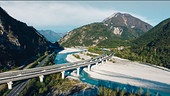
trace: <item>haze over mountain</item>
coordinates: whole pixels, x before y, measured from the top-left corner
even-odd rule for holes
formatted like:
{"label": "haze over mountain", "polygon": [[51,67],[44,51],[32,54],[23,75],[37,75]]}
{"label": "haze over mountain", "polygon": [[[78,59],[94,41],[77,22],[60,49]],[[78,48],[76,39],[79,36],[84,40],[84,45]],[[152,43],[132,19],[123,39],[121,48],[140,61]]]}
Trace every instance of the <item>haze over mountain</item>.
{"label": "haze over mountain", "polygon": [[51,30],[38,30],[38,32],[44,36],[45,37],[47,37],[45,38],[51,42],[56,42],[66,34],[67,33],[57,33]]}
{"label": "haze over mountain", "polygon": [[136,53],[144,59],[141,60],[155,64],[159,64],[158,65],[170,68],[170,58],[169,60],[170,54],[170,18],[167,19],[161,22],[149,31],[134,41],[133,40],[134,46],[133,48],[132,46],[132,52],[134,52]]}
{"label": "haze over mountain", "polygon": [[118,13],[114,13],[114,14],[105,19],[101,22],[89,24],[78,28],[71,31],[61,39],[59,41],[60,44],[64,46],[70,47],[71,46],[100,46],[107,47],[111,46],[114,47],[126,44],[128,43],[127,40],[135,39],[136,38],[140,36],[152,28],[153,27],[149,24],[137,18],[132,16],[129,14]]}
{"label": "haze over mountain", "polygon": [[30,26],[26,26],[28,25],[15,19],[8,15],[6,11],[4,11],[0,6],[0,69],[6,67],[11,67],[18,66],[22,65],[25,60],[30,58],[38,54],[39,53],[44,53],[50,47],[48,47],[50,43],[40,34],[37,31],[37,30]]}

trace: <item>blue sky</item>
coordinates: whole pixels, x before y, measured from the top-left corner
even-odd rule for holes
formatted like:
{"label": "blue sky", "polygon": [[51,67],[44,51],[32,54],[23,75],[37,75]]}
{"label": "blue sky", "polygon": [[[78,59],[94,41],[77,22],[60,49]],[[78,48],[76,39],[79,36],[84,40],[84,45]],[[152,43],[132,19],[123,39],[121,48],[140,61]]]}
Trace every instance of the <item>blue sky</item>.
{"label": "blue sky", "polygon": [[70,31],[75,28],[91,23],[96,22],[100,22],[111,15],[115,12],[129,13],[130,14],[154,26],[163,20],[170,17],[170,13],[169,11],[170,9],[169,4],[170,6],[170,1],[0,1],[0,6],[6,10],[10,15],[18,20],[19,20],[26,23],[30,26],[34,26],[37,29],[49,29],[58,32],[66,32]]}

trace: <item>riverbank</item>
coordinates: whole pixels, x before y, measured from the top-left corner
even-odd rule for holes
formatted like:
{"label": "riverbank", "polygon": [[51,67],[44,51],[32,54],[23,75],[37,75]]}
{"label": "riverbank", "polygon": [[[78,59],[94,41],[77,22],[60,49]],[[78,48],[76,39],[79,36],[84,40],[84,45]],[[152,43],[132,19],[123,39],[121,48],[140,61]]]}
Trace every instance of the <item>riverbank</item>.
{"label": "riverbank", "polygon": [[170,72],[165,71],[151,66],[146,66],[148,65],[141,64],[137,62],[134,62],[127,60],[116,57],[112,57],[114,58],[116,62],[115,63],[109,62],[106,63],[102,65],[96,66],[92,66],[92,71],[87,71],[87,69],[83,69],[93,78],[101,79],[103,80],[107,80],[120,83],[127,84],[135,86],[138,86],[148,88],[161,88],[165,89],[167,88],[163,85],[165,84],[170,85]]}
{"label": "riverbank", "polygon": [[[92,66],[91,71],[87,71],[87,68],[84,68],[84,71],[90,75],[90,77],[103,80],[107,80],[124,84],[128,84],[130,85],[142,87],[147,88],[163,90],[169,91],[170,89],[170,72],[160,69],[150,66],[138,63],[139,62],[134,62],[124,59],[122,59],[118,57],[113,56],[113,60],[114,58],[116,62],[115,63],[109,62],[107,62],[102,65],[95,66],[97,65]],[[71,55],[68,55],[66,59],[70,62],[74,62],[80,60]],[[81,57],[80,53],[76,53]],[[82,57],[85,58],[85,57],[86,56]]]}
{"label": "riverbank", "polygon": [[78,52],[83,50],[76,48],[63,48],[65,49],[61,51],[57,54],[67,53],[74,52]]}
{"label": "riverbank", "polygon": [[[73,56],[73,54],[69,54],[69,55],[67,55],[66,59],[67,61],[72,63],[72,62],[83,61],[84,60],[90,59],[91,57],[86,55],[86,56],[84,52],[81,52],[81,53],[75,53],[75,55],[79,55],[81,58],[79,59],[76,58],[75,56]],[[74,79],[74,80],[79,80],[80,81],[78,77],[75,69],[74,71],[70,73],[70,76],[67,76],[68,79]],[[84,58],[82,59],[82,58]]]}
{"label": "riverbank", "polygon": [[[67,92],[63,93],[64,95],[65,96],[67,95],[72,96],[88,96],[85,94],[91,95],[89,96],[93,96],[99,93],[97,92],[98,90],[96,86],[89,84],[85,82],[82,82],[77,75],[76,70],[74,70],[70,73],[71,72],[66,72],[66,74],[71,74],[69,75],[68,75],[65,77],[71,81],[75,81],[75,80],[79,82],[73,86],[73,89],[75,90],[70,90]],[[84,50],[76,48],[65,48],[64,50],[60,51],[57,55],[55,60],[56,64],[62,64],[70,62],[74,62],[82,60],[83,59],[77,59],[71,54],[74,53],[78,52],[82,53],[83,50],[84,52]],[[83,58],[88,58],[90,59],[91,57],[86,56]],[[76,93],[71,93],[74,91]],[[52,92],[52,94],[55,93],[55,92]],[[84,86],[82,89],[82,85]],[[57,94],[57,89],[56,91]],[[69,61],[68,59],[69,57]],[[49,96],[51,96],[50,94]],[[75,88],[77,89],[74,89]]]}

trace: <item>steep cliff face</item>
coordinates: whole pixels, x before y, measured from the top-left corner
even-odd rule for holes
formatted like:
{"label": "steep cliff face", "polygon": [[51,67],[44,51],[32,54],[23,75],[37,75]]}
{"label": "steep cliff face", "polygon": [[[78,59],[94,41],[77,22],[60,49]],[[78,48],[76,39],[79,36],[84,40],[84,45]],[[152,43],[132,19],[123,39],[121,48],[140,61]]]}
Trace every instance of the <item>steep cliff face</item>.
{"label": "steep cliff face", "polygon": [[47,50],[48,48],[49,43],[42,35],[37,32],[37,30],[32,27],[28,26],[24,23],[17,20],[8,15],[1,7],[0,9],[0,68],[6,67],[10,67],[22,65],[23,61],[28,58],[34,56],[39,53],[41,53]]}

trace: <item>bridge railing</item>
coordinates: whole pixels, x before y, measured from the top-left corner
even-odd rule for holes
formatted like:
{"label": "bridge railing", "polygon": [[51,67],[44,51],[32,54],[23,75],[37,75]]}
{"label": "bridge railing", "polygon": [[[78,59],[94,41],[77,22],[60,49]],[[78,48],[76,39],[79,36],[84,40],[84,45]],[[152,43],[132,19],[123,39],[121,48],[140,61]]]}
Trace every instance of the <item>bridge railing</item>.
{"label": "bridge railing", "polygon": [[80,61],[72,63],[67,63],[58,65],[54,65],[42,67],[38,67],[34,68],[21,70],[11,71],[0,73],[0,77],[5,76],[12,75],[13,74],[17,75],[30,72],[34,71],[38,71],[45,70],[47,69],[60,67],[70,65],[77,63],[82,63],[91,61],[95,61],[94,60],[102,57],[105,56],[106,53],[101,56],[95,57],[95,58],[82,61]]}
{"label": "bridge railing", "polygon": [[15,71],[11,71],[0,73],[0,83],[3,83],[11,81],[15,81],[24,79],[28,79],[34,77],[36,77],[42,75],[47,75],[49,74],[63,71],[78,68],[76,67],[81,67],[93,64],[100,62],[102,61],[98,58],[102,58],[104,60],[109,59],[107,58],[111,58],[109,57],[113,55],[113,54],[108,55],[110,56],[106,56],[106,53],[101,56],[95,57],[97,58],[89,59],[84,61],[80,61],[72,63],[61,64],[59,65],[54,65],[42,67],[38,67],[29,69],[19,70]]}

